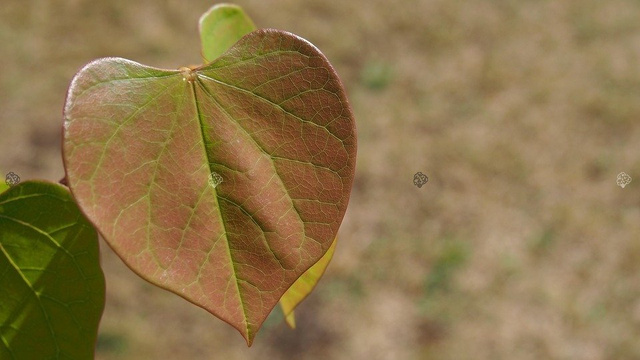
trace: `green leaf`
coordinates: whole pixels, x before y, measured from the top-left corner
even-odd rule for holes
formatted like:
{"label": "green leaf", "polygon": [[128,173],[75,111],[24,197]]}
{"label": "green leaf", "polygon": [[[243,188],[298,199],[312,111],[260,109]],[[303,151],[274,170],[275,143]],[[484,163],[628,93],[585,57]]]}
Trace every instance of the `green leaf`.
{"label": "green leaf", "polygon": [[314,288],[326,269],[334,254],[337,238],[332,242],[331,246],[321,259],[305,272],[287,291],[280,300],[280,305],[285,316],[285,320],[291,328],[295,328],[295,323],[294,308],[308,296]]}
{"label": "green leaf", "polygon": [[88,359],[93,357],[99,321],[104,307],[105,295],[105,282],[100,266],[97,233],[80,212],[66,188],[51,183],[28,181],[15,186],[0,195],[0,281],[2,285],[0,292],[0,359]]}
{"label": "green leaf", "polygon": [[[291,310],[285,317],[285,321],[287,324],[291,329],[295,329],[296,327],[295,313],[294,310]],[[282,308],[282,304],[281,302],[281,306]]]}
{"label": "green leaf", "polygon": [[6,183],[4,179],[0,179],[0,193],[4,192],[5,190],[9,189],[9,187]]}
{"label": "green leaf", "polygon": [[89,64],[74,77],[65,106],[64,158],[69,186],[80,207],[123,261],[144,279],[180,295],[236,327],[250,345],[259,327],[287,289],[330,248],[346,210],[354,175],[356,152],[355,123],[339,78],[323,54],[309,42],[290,33],[276,30],[259,30],[247,35],[214,62],[196,69],[160,70],[117,58],[100,59]]}
{"label": "green leaf", "polygon": [[229,4],[217,4],[201,16],[199,23],[202,50],[202,56],[205,63],[209,63],[220,56],[245,35],[257,29],[252,21],[246,14],[240,6]]}

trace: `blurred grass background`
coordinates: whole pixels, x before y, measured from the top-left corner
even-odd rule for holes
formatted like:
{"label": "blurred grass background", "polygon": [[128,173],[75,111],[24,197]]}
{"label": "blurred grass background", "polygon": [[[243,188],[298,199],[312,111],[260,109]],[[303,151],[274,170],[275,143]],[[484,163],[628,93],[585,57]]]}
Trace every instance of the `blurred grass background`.
{"label": "blurred grass background", "polygon": [[[527,0],[461,1],[457,0],[357,1],[272,1],[238,0],[259,27],[282,28],[307,38],[327,55],[344,81],[357,119],[359,146],[356,181],[334,259],[315,292],[297,310],[298,330],[288,330],[276,314],[269,320],[250,349],[233,328],[178,297],[145,283],[130,272],[105,244],[101,244],[108,294],[97,347],[97,359],[617,359],[640,359],[640,2],[631,0],[531,1]],[[24,179],[42,178],[57,181],[64,175],[60,154],[61,112],[68,83],[78,69],[94,58],[117,55],[157,67],[175,68],[200,62],[197,20],[214,3],[207,1],[3,0],[0,10],[0,170],[16,172]],[[637,179],[625,188],[616,187],[616,175],[622,170]],[[420,189],[412,184],[414,172],[427,173],[430,181]]]}

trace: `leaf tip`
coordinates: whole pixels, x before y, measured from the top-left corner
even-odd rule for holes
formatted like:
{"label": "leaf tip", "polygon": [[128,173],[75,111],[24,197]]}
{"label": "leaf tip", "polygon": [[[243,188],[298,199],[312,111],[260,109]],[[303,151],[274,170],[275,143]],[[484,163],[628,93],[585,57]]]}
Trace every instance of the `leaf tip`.
{"label": "leaf tip", "polygon": [[249,331],[245,334],[243,334],[243,336],[247,344],[247,347],[251,347],[255,338],[256,333],[254,332]]}
{"label": "leaf tip", "polygon": [[296,328],[296,324],[295,317],[293,309],[289,314],[285,316],[285,321],[289,328],[294,329]]}

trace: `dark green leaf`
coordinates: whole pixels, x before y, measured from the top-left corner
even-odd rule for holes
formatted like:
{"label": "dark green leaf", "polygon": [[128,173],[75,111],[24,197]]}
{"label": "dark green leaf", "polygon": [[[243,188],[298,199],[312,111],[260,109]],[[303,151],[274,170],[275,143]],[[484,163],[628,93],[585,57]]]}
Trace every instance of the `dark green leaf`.
{"label": "dark green leaf", "polygon": [[93,357],[98,325],[104,307],[105,287],[103,274],[100,267],[97,234],[95,230],[81,214],[66,188],[57,184],[29,181],[15,186],[0,195],[0,312],[0,359],[89,359]]}

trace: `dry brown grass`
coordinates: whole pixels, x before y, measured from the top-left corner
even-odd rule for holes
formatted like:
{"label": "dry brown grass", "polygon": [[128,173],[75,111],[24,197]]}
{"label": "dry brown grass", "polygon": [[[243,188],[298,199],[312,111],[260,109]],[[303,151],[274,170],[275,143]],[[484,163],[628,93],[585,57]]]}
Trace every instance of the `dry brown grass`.
{"label": "dry brown grass", "polygon": [[[640,3],[631,0],[497,1],[415,0],[396,5],[389,1],[251,1],[238,1],[260,26],[286,29],[309,39],[325,52],[343,78],[358,120],[359,144],[357,179],[334,259],[318,289],[298,310],[299,329],[292,333],[274,318],[259,334],[253,347],[249,349],[232,328],[174,295],[155,288],[137,278],[102,244],[109,295],[100,333],[98,359],[252,359],[638,359],[640,354],[640,183]],[[59,179],[63,173],[59,152],[61,112],[66,86],[79,66],[99,56],[121,56],[154,66],[175,67],[199,62],[196,21],[211,3],[207,1],[172,1],[5,0],[0,7],[0,119],[1,123],[0,170],[11,170],[25,178]],[[623,171],[638,179],[623,190],[615,185],[616,174]],[[414,172],[426,172],[430,182],[419,190],[411,184]]]}

